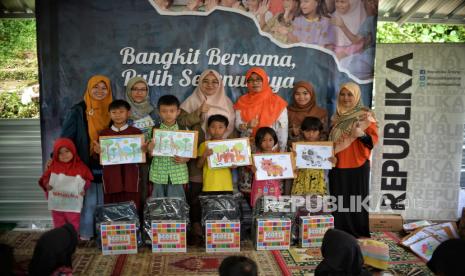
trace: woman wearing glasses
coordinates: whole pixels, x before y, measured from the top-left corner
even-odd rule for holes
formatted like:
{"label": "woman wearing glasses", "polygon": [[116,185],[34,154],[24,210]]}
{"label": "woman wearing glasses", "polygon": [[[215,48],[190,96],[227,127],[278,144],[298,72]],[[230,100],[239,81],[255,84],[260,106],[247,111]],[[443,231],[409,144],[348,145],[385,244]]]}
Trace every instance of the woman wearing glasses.
{"label": "woman wearing glasses", "polygon": [[[235,126],[240,132],[242,137],[251,137],[251,146],[255,145],[254,138],[258,129],[262,127],[271,127],[276,133],[278,142],[273,150],[282,152],[286,151],[286,146],[288,135],[288,125],[287,102],[273,92],[269,84],[268,76],[262,68],[254,67],[247,71],[246,75],[247,89],[247,93],[239,98],[234,107],[236,110],[236,117]],[[251,169],[247,167],[239,167],[239,176],[238,183],[239,189],[247,199],[252,190],[253,173]]]}
{"label": "woman wearing glasses", "polygon": [[[146,142],[152,128],[158,120],[158,116],[155,108],[151,105],[149,95],[149,88],[145,79],[141,77],[133,77],[128,82],[126,88],[125,98],[131,107],[131,111],[128,124],[141,130],[144,135]],[[142,214],[143,206],[145,206],[146,198],[151,194],[148,190],[148,178],[149,162],[143,164],[139,164],[139,177],[140,175],[139,184],[139,192],[141,196],[140,201],[141,206],[139,214],[142,219]]]}
{"label": "woman wearing glasses", "polygon": [[[219,73],[215,70],[207,69],[199,77],[198,85],[193,92],[181,105],[181,109],[189,114],[192,120],[195,116],[200,119],[198,124],[191,128],[199,131],[199,137],[198,142],[199,146],[205,139],[205,135],[208,140],[207,121],[211,115],[219,114],[228,118],[229,124],[226,130],[223,138],[232,138],[234,130],[235,112],[233,108],[233,104],[225,92],[223,81]],[[202,190],[202,170],[196,167],[196,160],[192,159],[188,164],[189,170],[189,187],[187,196],[190,207],[190,218],[192,225],[192,230],[188,241],[190,244],[197,245],[201,244],[202,228],[200,223],[201,219],[201,209],[200,202],[198,197]],[[182,112],[180,118],[184,117]]]}
{"label": "woman wearing glasses", "polygon": [[241,136],[246,137],[254,137],[258,129],[262,127],[270,127],[274,129],[278,137],[279,150],[283,152],[286,151],[286,145],[288,137],[288,125],[287,102],[278,95],[273,92],[269,84],[268,76],[264,70],[257,67],[253,67],[247,71],[246,75],[247,87],[247,93],[239,98],[234,107],[236,111],[236,116],[235,127],[241,132]]}

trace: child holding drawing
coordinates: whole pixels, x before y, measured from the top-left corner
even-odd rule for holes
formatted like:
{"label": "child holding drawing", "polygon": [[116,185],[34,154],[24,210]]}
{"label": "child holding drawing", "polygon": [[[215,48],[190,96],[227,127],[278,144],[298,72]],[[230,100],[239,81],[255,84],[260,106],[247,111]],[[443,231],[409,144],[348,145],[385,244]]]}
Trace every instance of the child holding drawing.
{"label": "child holding drawing", "polygon": [[[310,194],[325,195],[327,194],[327,171],[320,169],[298,169],[297,172],[296,177],[293,182],[291,193],[293,195],[306,195]],[[320,141],[321,135],[323,131],[323,125],[322,121],[318,118],[314,117],[307,117],[302,121],[301,128],[303,138],[303,142],[316,142]],[[335,157],[330,157],[331,162],[335,163]]]}
{"label": "child holding drawing", "polygon": [[[207,158],[213,154],[213,149],[207,148],[204,141],[199,147],[197,165],[198,168],[203,168],[203,185],[202,192],[229,193],[233,192],[232,176],[230,168],[219,168],[211,169],[207,163]],[[228,127],[229,123],[228,119],[222,115],[217,114],[209,117],[207,123],[207,131],[210,137],[210,140],[222,140],[225,132]]]}
{"label": "child holding drawing", "polygon": [[[150,168],[149,179],[153,184],[153,188],[152,197],[178,197],[185,198],[185,194],[183,186],[189,182],[188,175],[188,168],[186,163],[188,162],[190,158],[177,156],[173,157],[165,156],[154,156]],[[173,131],[182,130],[187,130],[187,128],[178,122],[178,117],[181,112],[179,100],[173,95],[165,95],[160,97],[157,106],[161,120],[160,124],[155,126],[154,128]],[[152,153],[155,146],[155,142],[151,140],[148,147],[150,152]],[[152,138],[153,132],[149,134]]]}
{"label": "child holding drawing", "polygon": [[[252,183],[252,188],[250,196],[250,203],[253,208],[256,201],[259,197],[264,196],[281,196],[281,180],[256,180],[256,176],[254,176]],[[258,129],[255,137],[256,153],[270,153],[277,152],[278,139],[276,132],[272,128],[268,127],[262,127]],[[256,166],[252,166],[252,169],[255,175],[256,169]]]}
{"label": "child holding drawing", "polygon": [[[105,165],[103,168],[104,204],[132,201],[135,203],[137,209],[140,210],[139,177],[139,165],[134,163],[130,164],[123,164]],[[142,131],[135,127],[128,125],[128,121],[131,107],[129,103],[123,100],[114,100],[109,106],[109,112],[111,120],[111,127],[103,130],[100,132],[100,136],[109,136],[132,135],[143,134]],[[100,145],[98,142],[94,141],[94,146],[99,154],[101,153],[103,145]],[[119,154],[125,153],[124,149],[119,149]],[[144,147],[142,147],[142,151],[146,151]]]}
{"label": "child holding drawing", "polygon": [[79,157],[74,143],[69,138],[60,138],[55,141],[52,161],[40,179],[39,184],[46,193],[48,199],[50,194],[55,192],[62,196],[66,196],[71,198],[80,197],[80,202],[81,208],[77,208],[73,211],[60,208],[53,208],[51,212],[54,226],[56,228],[60,227],[67,223],[71,223],[79,234],[80,216],[83,198],[86,189],[88,189],[93,178],[91,171]]}

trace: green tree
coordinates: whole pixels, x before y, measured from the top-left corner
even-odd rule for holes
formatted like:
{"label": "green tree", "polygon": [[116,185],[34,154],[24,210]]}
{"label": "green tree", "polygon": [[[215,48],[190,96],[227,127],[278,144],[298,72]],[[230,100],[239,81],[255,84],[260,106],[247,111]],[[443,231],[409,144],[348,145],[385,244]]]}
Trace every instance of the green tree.
{"label": "green tree", "polygon": [[101,140],[100,145],[102,148],[102,158],[104,159],[108,159],[109,162],[111,160],[110,151],[110,147],[114,142],[112,140],[108,139],[103,139],[105,140]]}
{"label": "green tree", "polygon": [[128,146],[130,146],[132,150],[132,155],[134,159],[136,155],[136,154],[138,151],[138,144],[136,143],[132,143]]}
{"label": "green tree", "polygon": [[185,143],[184,144],[185,151],[188,151],[189,150],[188,145],[190,145],[189,143],[190,139],[188,138],[184,138],[181,140]]}
{"label": "green tree", "polygon": [[396,23],[388,22],[378,22],[377,29],[377,43],[440,43],[461,42],[465,42],[465,26],[456,25],[434,24],[424,24],[406,23],[400,26]]}

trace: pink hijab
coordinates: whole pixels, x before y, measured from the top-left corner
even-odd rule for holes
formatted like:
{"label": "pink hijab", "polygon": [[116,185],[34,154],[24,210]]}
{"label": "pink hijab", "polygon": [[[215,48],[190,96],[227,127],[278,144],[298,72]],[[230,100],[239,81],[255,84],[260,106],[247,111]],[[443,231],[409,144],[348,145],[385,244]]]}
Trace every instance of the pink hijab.
{"label": "pink hijab", "polygon": [[[191,113],[197,110],[205,101],[210,107],[209,111],[205,114],[203,114],[202,123],[202,128],[205,133],[207,140],[209,136],[207,132],[207,122],[208,118],[212,115],[219,114],[224,116],[229,119],[229,124],[227,129],[223,138],[227,138],[231,134],[234,129],[235,119],[235,112],[233,108],[233,103],[225,93],[224,84],[220,74],[216,71],[211,69],[207,69],[200,75],[198,83],[199,83],[192,94],[181,104],[181,108],[187,112]],[[218,79],[219,83],[218,89],[215,94],[210,96],[206,96],[201,90],[201,84],[204,78],[211,73]]]}

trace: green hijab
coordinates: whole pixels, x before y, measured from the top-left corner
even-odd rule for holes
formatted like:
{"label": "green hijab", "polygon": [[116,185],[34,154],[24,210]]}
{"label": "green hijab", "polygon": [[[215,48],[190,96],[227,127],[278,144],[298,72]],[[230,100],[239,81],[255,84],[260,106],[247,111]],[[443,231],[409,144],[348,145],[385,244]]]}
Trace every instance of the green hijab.
{"label": "green hijab", "polygon": [[[149,115],[154,109],[150,102],[149,95],[149,88],[147,83],[145,79],[137,76],[130,79],[127,84],[126,89],[125,97],[127,102],[130,104],[131,108],[131,114],[130,119],[134,120],[138,120]],[[147,95],[144,101],[139,103],[137,103],[132,99],[131,94],[131,90],[133,86],[137,83],[141,83],[140,82],[144,83],[146,85],[147,89]]]}

